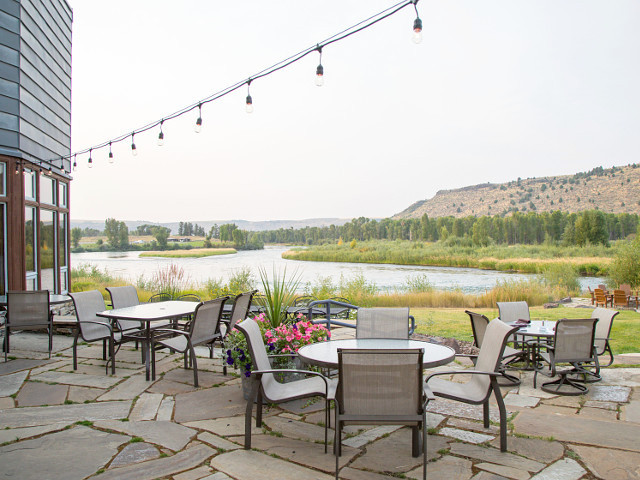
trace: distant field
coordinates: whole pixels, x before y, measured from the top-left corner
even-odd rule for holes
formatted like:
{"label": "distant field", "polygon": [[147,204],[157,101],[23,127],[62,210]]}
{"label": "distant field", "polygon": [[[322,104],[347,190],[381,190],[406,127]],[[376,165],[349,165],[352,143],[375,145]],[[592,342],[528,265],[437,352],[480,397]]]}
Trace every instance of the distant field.
{"label": "distant field", "polygon": [[149,251],[140,253],[139,257],[151,257],[174,258],[197,258],[211,256],[233,254],[237,253],[237,250],[230,248],[202,248],[200,249],[160,251]]}

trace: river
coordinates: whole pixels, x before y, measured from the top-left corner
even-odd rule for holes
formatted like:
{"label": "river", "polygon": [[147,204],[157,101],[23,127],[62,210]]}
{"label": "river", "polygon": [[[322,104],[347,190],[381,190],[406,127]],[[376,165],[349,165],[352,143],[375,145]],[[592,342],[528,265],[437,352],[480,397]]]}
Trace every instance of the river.
{"label": "river", "polygon": [[[342,276],[347,280],[362,274],[367,281],[374,284],[381,290],[392,290],[402,288],[409,278],[425,275],[433,287],[444,290],[460,288],[465,293],[482,293],[493,288],[498,281],[527,279],[533,275],[467,268],[416,266],[381,264],[363,264],[324,262],[308,262],[281,259],[281,254],[288,248],[280,246],[266,246],[264,250],[241,251],[236,254],[197,258],[161,258],[139,257],[140,252],[103,252],[71,253],[71,266],[92,265],[115,276],[124,278],[134,282],[140,275],[150,280],[154,273],[173,264],[181,266],[191,283],[203,282],[209,279],[222,279],[225,283],[233,273],[245,268],[250,269],[255,281],[259,284],[258,267],[265,267],[269,273],[273,267],[280,270],[285,267],[288,273],[298,272],[303,283],[315,283],[320,278],[330,277],[336,285]],[[592,289],[604,280],[596,277],[580,278],[583,291],[589,285]]]}

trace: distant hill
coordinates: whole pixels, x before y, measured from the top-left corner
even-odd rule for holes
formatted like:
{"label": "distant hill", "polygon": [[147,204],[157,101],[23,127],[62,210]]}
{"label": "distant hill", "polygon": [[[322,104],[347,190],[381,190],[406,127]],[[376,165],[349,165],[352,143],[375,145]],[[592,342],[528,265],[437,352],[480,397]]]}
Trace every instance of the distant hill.
{"label": "distant hill", "polygon": [[[282,228],[287,229],[291,228],[318,227],[328,226],[332,224],[338,226],[343,225],[352,219],[328,218],[314,218],[316,219],[294,220],[279,220],[259,221],[231,220],[191,221],[192,224],[197,224],[203,228],[207,233],[214,224],[221,225],[234,223],[241,229],[249,231],[253,231],[276,230]],[[177,235],[178,231],[179,221],[162,223],[140,220],[131,221],[123,220],[131,233],[134,230],[140,225],[156,225],[170,228],[173,235]],[[92,228],[101,231],[104,229],[104,220],[79,220],[71,219],[71,228],[78,227],[82,229],[87,228]]]}
{"label": "distant hill", "polygon": [[450,190],[439,190],[433,198],[419,201],[392,217],[393,219],[418,218],[426,213],[430,217],[452,216],[457,217],[491,215],[507,215],[515,211],[525,212],[534,211],[541,212],[558,210],[572,212],[598,209],[607,213],[629,213],[640,214],[640,165],[635,164],[627,166],[606,169],[599,167],[587,172],[561,176],[519,179],[503,184],[487,183]]}

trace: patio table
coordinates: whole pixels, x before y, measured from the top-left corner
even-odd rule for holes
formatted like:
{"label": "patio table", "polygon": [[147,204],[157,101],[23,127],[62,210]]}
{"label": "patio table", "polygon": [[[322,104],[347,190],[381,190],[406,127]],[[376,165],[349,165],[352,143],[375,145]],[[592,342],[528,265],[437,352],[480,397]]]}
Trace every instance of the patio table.
{"label": "patio table", "polygon": [[[166,325],[166,322],[158,322],[164,320],[170,320],[194,314],[196,308],[199,304],[198,302],[182,301],[165,301],[167,302],[145,303],[129,307],[102,311],[96,314],[97,316],[109,319],[112,323],[118,320],[130,320],[139,321],[143,330],[144,337],[141,338],[145,356],[145,362],[146,380],[150,380],[150,361],[151,329]],[[153,322],[157,324],[152,327]]]}
{"label": "patio table", "polygon": [[[525,337],[531,337],[539,340],[543,339],[549,343],[551,342],[555,335],[555,322],[534,320],[528,325],[521,325],[516,322],[508,323],[512,326],[520,326],[519,330],[513,335]],[[532,368],[531,366],[536,360],[536,348],[530,348],[529,355],[526,357],[527,361],[524,370],[528,370]],[[523,344],[529,346],[525,340],[523,340]]]}

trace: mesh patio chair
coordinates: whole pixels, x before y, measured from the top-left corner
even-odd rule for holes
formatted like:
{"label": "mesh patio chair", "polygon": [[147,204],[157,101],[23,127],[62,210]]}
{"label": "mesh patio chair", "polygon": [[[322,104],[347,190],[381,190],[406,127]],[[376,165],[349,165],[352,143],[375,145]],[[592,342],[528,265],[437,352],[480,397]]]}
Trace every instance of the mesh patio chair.
{"label": "mesh patio chair", "polygon": [[600,371],[600,366],[609,367],[614,362],[614,357],[610,343],[610,336],[613,320],[619,312],[615,310],[600,308],[595,308],[591,315],[591,318],[597,318],[595,333],[594,344],[597,356],[600,357],[606,354],[609,356],[609,362],[605,365],[600,364],[599,359],[597,367],[593,371],[589,370],[590,374],[587,378],[587,383],[595,382],[601,380]]}
{"label": "mesh patio chair", "polygon": [[[505,323],[510,324],[519,320],[525,320],[530,321],[530,313],[528,305],[526,301],[516,301],[512,302],[496,302],[499,310],[499,319]],[[516,332],[516,335],[512,336],[508,341],[513,343],[514,348],[523,350],[527,348],[523,338],[519,339]]]}
{"label": "mesh patio chair", "polygon": [[[106,372],[108,375],[109,367],[109,363],[111,363],[111,372],[115,375],[115,356],[120,347],[120,343],[122,338],[121,332],[115,331],[110,323],[101,318],[96,316],[96,312],[101,312],[105,310],[105,303],[102,294],[96,290],[73,293],[70,293],[74,304],[77,320],[77,327],[75,331],[73,347],[73,369],[77,371],[77,343],[80,336],[84,342],[94,342],[102,340],[103,346],[103,360],[106,360]],[[108,359],[107,356],[107,346],[108,348]]]}
{"label": "mesh patio chair", "polygon": [[[221,297],[214,300],[201,303],[196,307],[193,319],[190,323],[188,331],[164,328],[154,329],[152,335],[151,361],[152,365],[152,379],[155,380],[155,352],[158,347],[167,347],[173,350],[184,354],[184,369],[192,365],[194,378],[194,386],[199,387],[198,381],[197,362],[194,347],[200,345],[206,345],[209,349],[211,358],[213,358],[213,343],[220,338],[218,326],[224,304],[229,297]],[[174,334],[175,336],[166,338],[166,334]]]}
{"label": "mesh patio chair", "polygon": [[415,320],[410,316],[408,307],[400,308],[359,308],[357,312],[356,331],[356,338],[385,338],[408,339],[415,327]]}
{"label": "mesh patio chair", "polygon": [[48,334],[48,348],[49,358],[51,357],[53,328],[53,315],[50,310],[49,301],[49,293],[46,289],[39,291],[9,291],[7,294],[7,310],[4,327],[5,334],[4,339],[5,362],[7,361],[10,348],[10,337],[12,330],[29,331],[46,329]]}
{"label": "mesh patio chair", "polygon": [[197,303],[201,302],[201,298],[198,295],[190,293],[191,294],[183,294],[177,297],[176,300],[179,301],[188,301],[197,302]]}
{"label": "mesh patio chair", "polygon": [[[106,291],[110,294],[111,304],[113,309],[124,308],[140,304],[136,288],[129,285],[130,286],[110,287],[106,287]],[[119,320],[118,324],[123,333],[140,331],[141,323],[134,320]]]}
{"label": "mesh patio chair", "polygon": [[[434,398],[429,388],[423,381],[423,349],[338,349],[339,375],[339,384],[335,404],[335,432],[336,480],[339,476],[339,457],[341,453],[341,433],[344,425],[406,425],[412,427],[413,441],[413,455],[418,456],[422,446],[423,460],[423,479],[426,479],[427,451],[426,404]],[[422,442],[418,433],[422,428]]]}
{"label": "mesh patio chair", "polygon": [[[236,324],[236,328],[244,334],[247,342],[252,362],[253,369],[251,373],[251,393],[248,400],[245,415],[245,449],[251,449],[251,420],[254,400],[257,404],[256,421],[257,428],[262,426],[262,402],[279,403],[296,399],[320,396],[325,398],[325,454],[327,450],[327,430],[329,423],[329,402],[335,399],[337,381],[326,377],[319,373],[310,371],[291,369],[272,369],[260,329],[255,320],[248,319]],[[310,377],[286,383],[279,383],[273,373],[293,372],[310,375]]]}
{"label": "mesh patio chair", "polygon": [[[186,331],[189,327],[189,323],[192,319],[194,315],[190,315],[186,316],[181,319],[175,319],[173,322],[173,328],[180,328]],[[179,301],[188,301],[197,303],[201,303],[201,299],[198,295],[190,293],[191,294],[184,294],[179,296],[174,300]]]}
{"label": "mesh patio chair", "polygon": [[318,299],[313,296],[299,296],[294,299],[293,306],[296,307],[305,307],[309,305],[309,303],[310,303],[317,300]]}
{"label": "mesh patio chair", "polygon": [[[332,312],[332,316],[335,318],[341,319],[345,319],[345,320],[349,319],[350,309],[347,308],[334,315]],[[343,303],[347,304],[351,304],[351,301],[346,298],[342,297],[331,297],[329,300]]]}
{"label": "mesh patio chair", "polygon": [[169,301],[173,299],[172,295],[168,293],[162,292],[163,293],[158,293],[151,296],[148,300],[149,303],[160,302]]}
{"label": "mesh patio chair", "polygon": [[[526,360],[527,355],[527,351],[516,349],[506,345],[504,351],[500,365],[500,370],[506,382],[499,385],[504,386],[515,386],[520,385],[521,381],[517,376],[511,375],[506,372],[508,365],[517,361]],[[471,323],[474,339],[474,344],[477,348],[481,348],[486,331],[490,321],[485,315],[469,311],[464,311],[469,315]],[[475,365],[477,357],[475,356],[470,356]]]}
{"label": "mesh patio chair", "polygon": [[[562,319],[556,322],[554,341],[553,347],[545,345],[546,352],[541,349],[538,353],[539,358],[548,364],[548,371],[546,372],[543,364],[536,363],[534,374],[534,388],[536,388],[537,377],[538,373],[550,377],[560,376],[557,380],[546,382],[541,385],[542,390],[550,393],[562,395],[581,395],[587,393],[588,389],[583,381],[576,380],[576,376],[586,379],[590,372],[586,369],[586,365],[592,365],[599,370],[598,357],[594,343],[597,318],[588,319]],[[559,370],[558,366],[564,364],[568,366]]]}
{"label": "mesh patio chair", "polygon": [[[236,296],[228,321],[222,320],[219,324],[219,329],[221,337],[221,342],[224,346],[224,340],[227,335],[235,326],[238,321],[242,321],[247,318],[253,297],[258,290],[253,290],[253,291],[242,293]],[[223,374],[227,376],[227,367],[226,362],[223,365]]]}
{"label": "mesh patio chair", "polygon": [[[426,380],[434,395],[474,405],[483,405],[483,413],[484,427],[489,428],[489,399],[493,391],[499,409],[500,417],[500,449],[504,452],[507,448],[507,419],[506,410],[497,380],[501,376],[500,367],[508,337],[514,333],[518,327],[512,327],[497,319],[490,322],[486,329],[481,348],[474,368],[462,370],[437,372],[428,376]],[[466,383],[460,383],[449,380],[438,378],[443,375],[461,375],[459,374],[471,376]]]}

